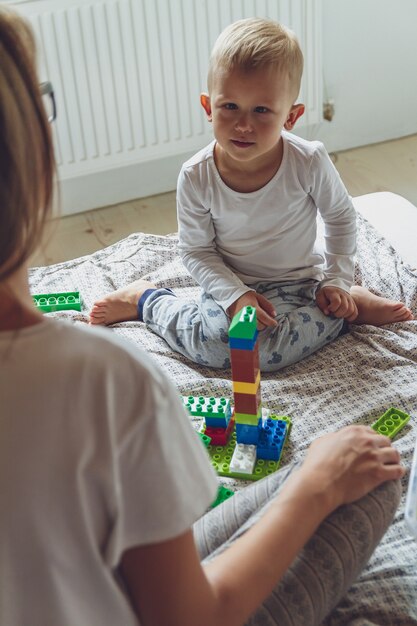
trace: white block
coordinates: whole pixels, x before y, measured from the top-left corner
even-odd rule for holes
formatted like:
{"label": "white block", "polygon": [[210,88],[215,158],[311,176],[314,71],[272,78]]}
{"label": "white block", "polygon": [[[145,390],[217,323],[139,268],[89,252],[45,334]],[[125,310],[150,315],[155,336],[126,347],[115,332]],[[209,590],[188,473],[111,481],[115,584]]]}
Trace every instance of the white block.
{"label": "white block", "polygon": [[256,461],[256,445],[241,444],[237,443],[229,467],[231,472],[246,474],[252,474],[253,472]]}

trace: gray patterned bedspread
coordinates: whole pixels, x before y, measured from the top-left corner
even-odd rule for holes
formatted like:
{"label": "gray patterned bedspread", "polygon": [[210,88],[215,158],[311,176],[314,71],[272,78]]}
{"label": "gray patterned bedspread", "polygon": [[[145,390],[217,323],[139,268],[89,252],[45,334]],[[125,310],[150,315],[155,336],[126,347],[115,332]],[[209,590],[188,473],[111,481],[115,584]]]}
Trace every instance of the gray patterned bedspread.
{"label": "gray patterned bedspread", "polygon": [[[411,415],[410,422],[397,438],[396,443],[406,466],[410,467],[417,431],[417,320],[378,328],[370,326],[352,326],[351,332],[300,363],[275,374],[262,375],[262,404],[278,413],[291,416],[293,427],[282,463],[287,463],[301,458],[309,444],[320,434],[354,423],[370,425],[391,406],[397,407]],[[51,314],[73,319],[75,323],[86,323],[88,310],[97,298],[140,277],[173,288],[179,297],[192,300],[200,292],[182,265],[176,251],[176,235],[157,236],[138,233],[94,254],[56,265],[31,269],[30,276],[32,293],[80,290],[84,304],[83,311]],[[395,520],[364,572],[338,607],[331,624],[357,626],[417,625],[417,543],[409,535],[405,527],[403,515],[405,494],[408,478],[408,472],[403,481],[404,491],[403,500]],[[405,265],[387,241],[381,237],[367,221],[358,215],[359,241],[356,270],[356,282],[370,288],[376,293],[404,301],[417,315],[417,274]],[[182,394],[225,395],[232,397],[230,371],[214,370],[188,362],[182,356],[172,353],[164,342],[138,321],[112,325],[112,331],[144,348],[162,367],[175,383]],[[240,489],[245,483],[237,480],[220,479],[233,489]]]}

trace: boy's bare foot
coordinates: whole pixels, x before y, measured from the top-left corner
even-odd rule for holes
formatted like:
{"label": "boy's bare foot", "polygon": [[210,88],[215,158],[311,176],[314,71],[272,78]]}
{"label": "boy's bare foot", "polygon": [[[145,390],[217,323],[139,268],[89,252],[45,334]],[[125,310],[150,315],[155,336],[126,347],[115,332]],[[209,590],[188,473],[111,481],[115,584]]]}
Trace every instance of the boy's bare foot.
{"label": "boy's bare foot", "polygon": [[90,324],[94,324],[107,325],[122,321],[137,320],[138,316],[137,305],[142,294],[148,289],[157,288],[154,284],[145,280],[139,279],[120,289],[107,295],[102,299],[95,302],[90,313]]}
{"label": "boy's bare foot", "polygon": [[368,289],[360,286],[353,286],[351,289],[351,294],[358,308],[358,315],[354,321],[355,324],[370,324],[376,326],[380,326],[391,323],[410,320],[414,319],[412,313],[408,307],[402,303],[372,294]]}

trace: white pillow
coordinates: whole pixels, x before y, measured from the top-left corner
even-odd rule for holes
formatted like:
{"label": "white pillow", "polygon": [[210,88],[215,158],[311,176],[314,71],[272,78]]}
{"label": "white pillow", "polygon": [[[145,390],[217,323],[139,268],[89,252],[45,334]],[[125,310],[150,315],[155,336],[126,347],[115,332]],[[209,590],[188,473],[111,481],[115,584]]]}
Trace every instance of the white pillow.
{"label": "white pillow", "polygon": [[401,257],[405,264],[409,265],[411,269],[417,270],[417,207],[400,195],[389,192],[376,192],[352,198],[355,209],[372,224],[376,230],[388,240]]}

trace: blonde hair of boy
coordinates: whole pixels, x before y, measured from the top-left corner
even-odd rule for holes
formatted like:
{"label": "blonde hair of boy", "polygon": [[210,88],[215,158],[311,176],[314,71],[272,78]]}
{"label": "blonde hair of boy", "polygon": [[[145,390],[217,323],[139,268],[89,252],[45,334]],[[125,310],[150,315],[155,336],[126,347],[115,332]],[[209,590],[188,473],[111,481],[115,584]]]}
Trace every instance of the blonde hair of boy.
{"label": "blonde hair of boy", "polygon": [[29,257],[37,246],[46,220],[50,215],[55,166],[50,127],[46,116],[35,68],[35,44],[31,28],[20,16],[6,8],[0,8],[0,216],[0,282],[14,273]]}
{"label": "blonde hair of boy", "polygon": [[293,85],[294,102],[299,93],[304,61],[303,56],[298,40],[293,32],[276,21],[262,18],[246,18],[233,23],[226,27],[219,36],[215,43],[210,57],[208,73],[208,88],[210,93],[214,76],[219,67],[229,72],[235,69],[245,71],[272,66],[288,72],[289,77]]}

